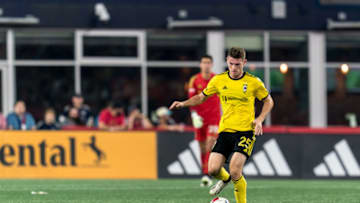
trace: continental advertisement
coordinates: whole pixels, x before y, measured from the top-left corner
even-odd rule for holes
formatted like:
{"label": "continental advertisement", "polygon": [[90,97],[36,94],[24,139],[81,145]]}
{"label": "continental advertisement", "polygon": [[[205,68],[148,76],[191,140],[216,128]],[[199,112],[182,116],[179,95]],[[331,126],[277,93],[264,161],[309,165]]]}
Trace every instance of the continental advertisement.
{"label": "continental advertisement", "polygon": [[44,131],[0,131],[0,178],[51,178],[108,179],[112,178],[127,179],[157,179],[157,157],[156,132],[112,132],[90,131],[60,131],[56,132]]}

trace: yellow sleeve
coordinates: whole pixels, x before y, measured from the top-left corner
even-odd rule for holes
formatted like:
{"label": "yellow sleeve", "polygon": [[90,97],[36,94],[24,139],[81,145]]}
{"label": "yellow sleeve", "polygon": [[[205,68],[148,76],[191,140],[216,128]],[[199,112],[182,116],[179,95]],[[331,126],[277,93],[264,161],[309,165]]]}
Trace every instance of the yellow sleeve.
{"label": "yellow sleeve", "polygon": [[265,87],[263,82],[258,78],[257,79],[257,87],[255,91],[255,97],[259,100],[261,101],[265,99],[269,94],[268,90]]}
{"label": "yellow sleeve", "polygon": [[203,94],[206,96],[210,96],[216,93],[218,93],[217,84],[217,78],[216,76],[212,78],[205,89],[203,90]]}

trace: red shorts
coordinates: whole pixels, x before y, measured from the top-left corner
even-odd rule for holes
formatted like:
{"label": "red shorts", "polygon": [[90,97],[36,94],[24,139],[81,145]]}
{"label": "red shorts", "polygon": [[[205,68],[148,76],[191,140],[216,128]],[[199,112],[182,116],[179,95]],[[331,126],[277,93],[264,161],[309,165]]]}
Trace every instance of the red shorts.
{"label": "red shorts", "polygon": [[206,141],[206,140],[208,136],[212,136],[216,138],[217,138],[218,134],[218,125],[205,124],[200,128],[195,130],[195,140],[199,140],[197,141],[202,142]]}

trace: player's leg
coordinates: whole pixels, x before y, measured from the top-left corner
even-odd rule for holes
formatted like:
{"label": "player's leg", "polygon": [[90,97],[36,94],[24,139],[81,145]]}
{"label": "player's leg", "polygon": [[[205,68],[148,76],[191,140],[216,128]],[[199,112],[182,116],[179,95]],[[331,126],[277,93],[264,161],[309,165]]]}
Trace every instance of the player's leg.
{"label": "player's leg", "polygon": [[215,185],[211,187],[210,192],[209,190],[210,195],[215,195],[219,194],[222,190],[228,183],[231,179],[230,175],[223,166],[228,156],[230,155],[232,148],[226,133],[220,133],[216,143],[210,155],[209,162],[208,167],[209,165],[209,174],[219,180]]}
{"label": "player's leg", "polygon": [[[202,153],[203,174],[208,174],[208,164],[210,153],[215,144],[218,134],[218,129],[217,125],[208,125],[206,131],[206,135],[205,148],[203,152]],[[202,181],[206,186],[210,186],[212,185],[212,181],[209,176],[203,176]]]}
{"label": "player's leg", "polygon": [[202,169],[203,175],[207,175],[208,173],[208,165],[207,148],[207,144],[206,140],[204,141],[198,141],[199,143],[200,148],[201,158]]}
{"label": "player's leg", "polygon": [[209,186],[211,183],[212,182],[208,174],[208,158],[207,149],[206,134],[207,126],[203,126],[202,128],[196,129],[195,134],[195,139],[198,141],[200,149],[201,157],[201,163],[203,176],[201,179],[201,181],[200,186],[202,187]]}
{"label": "player's leg", "polygon": [[232,157],[230,163],[230,172],[232,180],[234,184],[234,195],[237,203],[246,203],[246,190],[247,184],[245,179],[243,175],[242,174],[243,168],[247,158],[244,154],[237,152],[235,152]]}
{"label": "player's leg", "polygon": [[209,152],[207,149],[207,141],[199,141],[200,148],[201,154],[201,159],[202,169],[203,177],[202,175],[200,186],[203,187],[208,187],[212,185],[212,181],[210,175],[209,177],[208,168]]}
{"label": "player's leg", "polygon": [[234,135],[233,137],[235,141],[235,144],[234,153],[230,161],[230,172],[234,186],[234,193],[237,203],[246,203],[246,192],[247,184],[242,172],[243,172],[243,168],[246,161],[251,155],[254,145],[256,138],[253,132],[251,131],[247,131],[249,132],[240,132]]}
{"label": "player's leg", "polygon": [[209,174],[219,180],[217,183],[212,186],[209,192],[210,195],[216,195],[220,193],[226,185],[230,182],[231,178],[230,174],[229,174],[223,166],[225,162],[226,159],[224,155],[216,152],[212,152],[210,155],[209,162]]}
{"label": "player's leg", "polygon": [[[209,165],[209,175],[210,175],[220,180],[228,180],[228,179],[230,176],[223,167],[224,164],[226,159],[224,155],[220,153],[216,152],[212,152],[210,155],[209,162],[208,167]],[[225,170],[222,170],[223,169]]]}
{"label": "player's leg", "polygon": [[203,159],[204,159],[203,164],[206,166],[203,169],[203,170],[208,172],[209,159],[211,151],[216,141],[216,137],[214,136],[207,136],[205,144],[205,150],[203,156],[204,156]]}
{"label": "player's leg", "polygon": [[200,146],[201,155],[202,169],[203,175],[208,175],[208,155],[206,138],[207,136],[207,125],[203,125],[203,127],[199,129],[198,130],[198,139]]}

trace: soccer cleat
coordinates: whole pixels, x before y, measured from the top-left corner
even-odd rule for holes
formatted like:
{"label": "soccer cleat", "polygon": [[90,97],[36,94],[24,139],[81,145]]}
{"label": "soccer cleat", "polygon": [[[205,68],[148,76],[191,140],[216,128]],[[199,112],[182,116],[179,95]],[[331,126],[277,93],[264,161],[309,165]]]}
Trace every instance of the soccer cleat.
{"label": "soccer cleat", "polygon": [[210,177],[206,175],[204,175],[201,180],[201,182],[200,186],[203,187],[210,187],[212,185],[212,181]]}
{"label": "soccer cleat", "polygon": [[213,195],[218,195],[226,186],[229,182],[225,182],[221,180],[219,181],[213,186],[211,188],[209,192],[210,195],[215,196]]}

